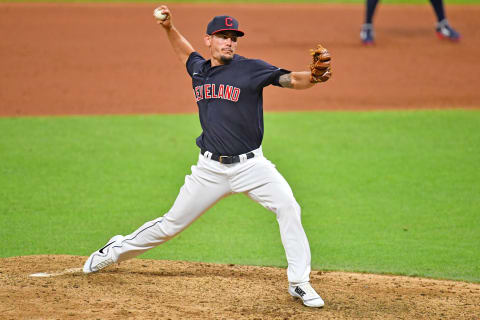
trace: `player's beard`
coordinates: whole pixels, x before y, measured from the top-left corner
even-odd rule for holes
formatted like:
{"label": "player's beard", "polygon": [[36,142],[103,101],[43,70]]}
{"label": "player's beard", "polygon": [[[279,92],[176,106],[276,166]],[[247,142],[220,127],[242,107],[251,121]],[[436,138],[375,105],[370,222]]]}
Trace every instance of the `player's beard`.
{"label": "player's beard", "polygon": [[223,64],[229,64],[233,59],[233,55],[231,56],[226,56],[222,55],[221,54],[220,59]]}

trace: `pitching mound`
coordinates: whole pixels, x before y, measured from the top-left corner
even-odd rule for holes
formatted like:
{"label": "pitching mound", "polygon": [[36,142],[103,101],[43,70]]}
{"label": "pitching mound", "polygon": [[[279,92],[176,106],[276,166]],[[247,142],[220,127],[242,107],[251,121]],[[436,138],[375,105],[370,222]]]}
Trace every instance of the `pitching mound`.
{"label": "pitching mound", "polygon": [[[136,259],[111,267],[96,274],[84,275],[80,268],[87,257],[42,255],[0,259],[0,313],[4,319],[44,319],[48,318],[69,319],[106,319],[129,318],[170,319],[329,319],[349,319],[353,318],[386,319],[475,319],[480,313],[480,284],[382,275],[312,271],[312,283],[324,298],[326,305],[322,310],[305,307],[286,292],[287,283],[285,270],[281,268],[228,265],[174,261],[163,261]],[[43,273],[51,277],[31,277],[35,273]]]}

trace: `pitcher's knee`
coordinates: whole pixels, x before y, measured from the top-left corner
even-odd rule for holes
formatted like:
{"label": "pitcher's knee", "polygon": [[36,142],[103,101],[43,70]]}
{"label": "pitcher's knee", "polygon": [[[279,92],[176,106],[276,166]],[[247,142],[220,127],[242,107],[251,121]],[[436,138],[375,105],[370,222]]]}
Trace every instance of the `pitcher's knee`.
{"label": "pitcher's knee", "polygon": [[301,208],[299,204],[294,200],[290,200],[292,201],[287,201],[282,203],[277,207],[276,212],[278,219],[286,218],[288,219],[297,218],[295,219],[300,219],[301,215]]}

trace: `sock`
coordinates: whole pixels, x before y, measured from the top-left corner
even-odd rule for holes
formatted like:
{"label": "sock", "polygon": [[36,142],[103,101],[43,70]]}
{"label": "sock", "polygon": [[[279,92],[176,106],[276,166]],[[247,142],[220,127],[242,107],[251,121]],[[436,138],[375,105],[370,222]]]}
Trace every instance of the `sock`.
{"label": "sock", "polygon": [[[368,24],[372,24],[373,17],[378,3],[378,0],[366,0],[366,16],[365,23]],[[434,1],[439,1],[437,0],[431,0]]]}
{"label": "sock", "polygon": [[[435,12],[437,19],[438,23],[439,22],[445,19],[445,13],[444,9],[443,0],[430,0],[432,6]],[[369,1],[371,0],[366,0]]]}

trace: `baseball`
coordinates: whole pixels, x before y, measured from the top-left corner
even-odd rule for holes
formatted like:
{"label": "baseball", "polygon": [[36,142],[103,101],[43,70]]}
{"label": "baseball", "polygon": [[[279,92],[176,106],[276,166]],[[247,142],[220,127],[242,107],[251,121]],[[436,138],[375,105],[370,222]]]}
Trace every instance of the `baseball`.
{"label": "baseball", "polygon": [[163,10],[159,8],[156,8],[154,11],[154,17],[158,19],[163,21],[164,20],[167,18],[167,15],[163,13]]}

